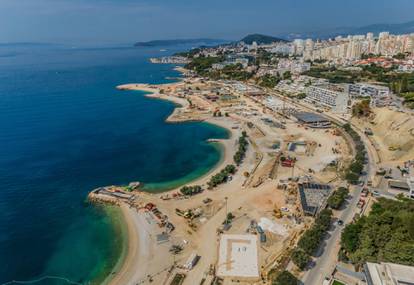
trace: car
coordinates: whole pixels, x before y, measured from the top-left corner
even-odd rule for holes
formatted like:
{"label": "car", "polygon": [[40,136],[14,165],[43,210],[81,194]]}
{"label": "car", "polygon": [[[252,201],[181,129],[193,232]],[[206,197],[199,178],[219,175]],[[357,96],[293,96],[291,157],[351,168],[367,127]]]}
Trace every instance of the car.
{"label": "car", "polygon": [[340,227],[341,226],[345,223],[341,220],[338,220],[337,223]]}
{"label": "car", "polygon": [[380,193],[376,190],[375,190],[371,193],[373,193],[373,196],[380,196]]}
{"label": "car", "polygon": [[385,175],[384,178],[388,179],[392,179],[394,178],[390,175]]}

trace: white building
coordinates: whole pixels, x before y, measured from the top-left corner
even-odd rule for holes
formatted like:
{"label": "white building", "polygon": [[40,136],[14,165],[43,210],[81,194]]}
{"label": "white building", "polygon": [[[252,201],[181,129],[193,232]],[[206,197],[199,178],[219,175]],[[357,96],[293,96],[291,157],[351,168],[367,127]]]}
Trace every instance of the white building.
{"label": "white building", "polygon": [[353,97],[369,97],[373,99],[378,99],[383,97],[387,97],[390,95],[390,91],[388,87],[386,86],[376,85],[364,83],[358,83],[354,84],[349,84],[348,87],[349,94]]}
{"label": "white building", "polygon": [[338,91],[332,90],[324,86],[309,86],[306,92],[307,96],[304,100],[315,105],[318,105],[332,109],[332,111],[339,113],[347,113],[348,107],[349,96],[347,93]]}
{"label": "white building", "polygon": [[410,266],[403,265],[391,263],[371,263],[367,262],[364,266],[364,270],[366,275],[366,279],[368,285],[405,285],[414,284],[414,267]]}

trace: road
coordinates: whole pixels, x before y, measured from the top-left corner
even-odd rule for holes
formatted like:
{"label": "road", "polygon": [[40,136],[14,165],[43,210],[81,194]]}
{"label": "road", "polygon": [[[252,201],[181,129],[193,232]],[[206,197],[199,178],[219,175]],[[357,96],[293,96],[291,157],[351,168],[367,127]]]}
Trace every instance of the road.
{"label": "road", "polygon": [[[310,270],[306,272],[301,281],[306,285],[318,285],[323,284],[325,277],[330,276],[336,266],[341,232],[345,225],[351,222],[356,212],[358,203],[362,189],[362,186],[355,186],[352,194],[352,198],[348,199],[348,206],[339,214],[338,219],[344,221],[344,226],[335,225],[333,230],[330,231],[327,240],[326,238],[320,250],[322,253],[314,262],[314,266]],[[368,162],[366,168],[367,175],[363,179],[365,185],[368,180],[372,180],[371,178],[376,170],[376,163],[377,157],[375,156],[375,152],[369,140],[363,132],[351,124],[354,130],[358,132],[366,148],[367,152]],[[284,97],[283,99],[303,109],[315,111],[312,107],[304,105]],[[341,125],[345,122],[341,119],[325,113],[319,114]]]}

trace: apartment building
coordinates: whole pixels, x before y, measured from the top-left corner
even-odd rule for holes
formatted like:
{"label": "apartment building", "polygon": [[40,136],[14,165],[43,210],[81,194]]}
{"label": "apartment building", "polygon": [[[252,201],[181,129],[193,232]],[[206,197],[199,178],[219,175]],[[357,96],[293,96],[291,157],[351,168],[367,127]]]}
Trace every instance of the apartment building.
{"label": "apartment building", "polygon": [[329,86],[325,86],[321,85],[322,86],[312,86],[308,87],[306,94],[307,94],[305,101],[315,105],[329,108],[333,111],[339,113],[348,113],[348,107],[349,97],[348,93],[342,91],[336,90],[332,90]]}
{"label": "apartment building", "polygon": [[355,84],[349,84],[348,86],[348,90],[351,97],[369,97],[373,99],[376,99],[384,97],[388,97],[390,94],[390,89],[386,86],[376,85],[364,83],[357,83]]}

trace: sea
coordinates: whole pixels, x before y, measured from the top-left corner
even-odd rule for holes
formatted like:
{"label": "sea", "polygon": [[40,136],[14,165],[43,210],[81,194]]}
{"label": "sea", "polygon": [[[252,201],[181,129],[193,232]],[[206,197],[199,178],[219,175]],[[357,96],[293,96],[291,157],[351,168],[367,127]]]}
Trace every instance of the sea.
{"label": "sea", "polygon": [[101,284],[105,278],[115,273],[126,250],[125,230],[119,208],[92,205],[86,200],[88,192],[97,187],[109,185],[123,185],[135,180],[144,183],[146,191],[164,191],[184,184],[205,174],[221,160],[222,152],[218,146],[207,142],[208,138],[226,138],[230,134],[224,129],[204,122],[193,122],[174,124],[164,122],[176,106],[171,102],[145,97],[142,91],[118,91],[115,86],[126,83],[165,83],[174,81],[180,74],[173,70],[173,65],[150,64],[148,58],[166,55],[189,48],[185,46],[169,47],[164,51],[162,47],[146,48],[135,48],[129,45],[97,47],[83,47],[59,45],[21,43],[0,45],[0,284],[21,284],[13,281],[28,281],[32,284]]}

